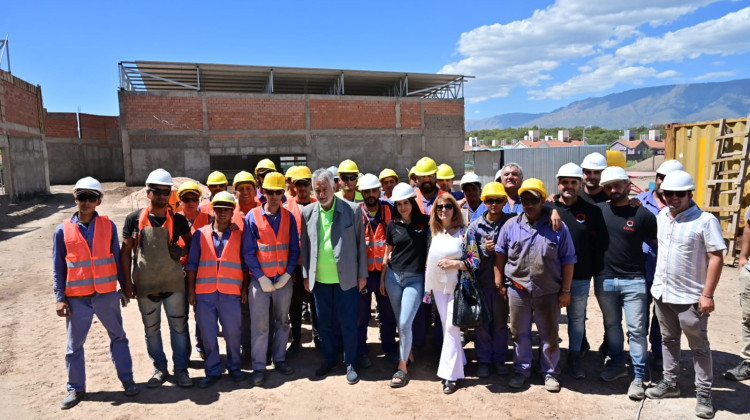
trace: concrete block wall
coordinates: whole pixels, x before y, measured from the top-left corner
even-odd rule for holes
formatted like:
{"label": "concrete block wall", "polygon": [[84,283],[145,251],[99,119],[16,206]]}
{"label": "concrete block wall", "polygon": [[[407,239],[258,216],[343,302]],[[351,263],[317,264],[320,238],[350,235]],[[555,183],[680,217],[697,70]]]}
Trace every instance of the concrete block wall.
{"label": "concrete block wall", "polygon": [[11,200],[21,199],[35,194],[49,192],[49,178],[47,162],[47,152],[44,142],[44,129],[43,108],[41,87],[33,85],[0,69],[0,146],[3,156],[3,178],[6,194]]}
{"label": "concrete block wall", "polygon": [[355,159],[361,171],[376,173],[389,166],[405,177],[409,168],[422,156],[428,155],[440,163],[449,163],[459,176],[463,171],[464,99],[447,100],[443,99],[284,94],[261,94],[201,92],[136,92],[120,91],[120,129],[122,137],[125,179],[129,185],[141,185],[151,170],[162,166],[174,175],[205,179],[210,171],[210,156],[305,154],[311,169],[339,164],[344,159]]}
{"label": "concrete block wall", "polygon": [[[45,117],[45,138],[49,159],[50,183],[55,184],[71,184],[86,176],[92,176],[101,181],[124,181],[122,150],[119,126],[119,116],[101,116],[88,114],[64,113],[54,113],[46,112]],[[81,136],[78,135],[78,119],[80,119]]]}

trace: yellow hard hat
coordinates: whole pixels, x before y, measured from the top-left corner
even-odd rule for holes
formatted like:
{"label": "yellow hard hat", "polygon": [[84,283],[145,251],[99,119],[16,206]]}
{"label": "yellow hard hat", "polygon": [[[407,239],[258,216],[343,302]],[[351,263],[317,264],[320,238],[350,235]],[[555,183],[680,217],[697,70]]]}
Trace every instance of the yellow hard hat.
{"label": "yellow hard hat", "polygon": [[291,179],[292,178],[295,171],[298,167],[296,166],[292,166],[288,168],[285,174],[285,178],[287,179]]}
{"label": "yellow hard hat", "polygon": [[209,175],[207,180],[206,185],[227,185],[228,181],[224,173],[223,173],[219,171],[214,171]]}
{"label": "yellow hard hat", "polygon": [[522,193],[527,191],[537,193],[535,194],[546,200],[547,195],[546,188],[543,182],[536,178],[531,178],[524,180],[521,186],[518,191],[519,197]]}
{"label": "yellow hard hat", "polygon": [[256,176],[261,169],[265,169],[275,171],[277,170],[275,165],[273,161],[269,159],[263,159],[256,165],[255,172]]}
{"label": "yellow hard hat", "polygon": [[409,169],[408,177],[411,178],[414,174],[415,176],[415,172],[416,166],[412,166],[410,170]]}
{"label": "yellow hard hat", "polygon": [[233,180],[233,188],[236,189],[239,183],[252,183],[257,189],[257,183],[253,175],[246,171],[241,171],[236,174]]}
{"label": "yellow hard hat", "polygon": [[417,163],[414,168],[414,173],[418,176],[428,176],[437,173],[437,166],[434,160],[428,157],[422,157]]}
{"label": "yellow hard hat", "polygon": [[379,180],[381,181],[386,178],[390,177],[394,177],[397,183],[399,182],[399,178],[397,173],[394,170],[387,168],[381,171],[379,175]]}
{"label": "yellow hard hat", "polygon": [[286,186],[285,177],[283,174],[276,172],[272,172],[267,175],[264,179],[262,188],[268,190],[284,190]]}
{"label": "yellow hard hat", "polygon": [[225,191],[221,191],[214,196],[211,202],[212,209],[217,207],[234,208],[236,204],[234,197],[231,193]]}
{"label": "yellow hard hat", "polygon": [[507,198],[507,194],[504,187],[501,183],[492,181],[494,182],[487,183],[482,190],[481,199],[483,202],[487,198],[493,197],[505,199]]}
{"label": "yellow hard hat", "polygon": [[297,180],[304,179],[310,179],[312,178],[312,174],[310,170],[307,166],[297,166],[292,176],[292,182],[296,182]]}
{"label": "yellow hard hat", "polygon": [[453,171],[452,167],[446,164],[442,164],[438,166],[437,171],[437,179],[451,179],[455,178],[455,175]]}
{"label": "yellow hard hat", "polygon": [[178,189],[178,197],[182,197],[183,193],[188,192],[192,192],[196,194],[200,197],[202,194],[200,187],[196,182],[191,181],[187,181],[182,183]]}
{"label": "yellow hard hat", "polygon": [[622,168],[626,168],[626,157],[621,151],[609,150],[606,153],[607,166],[618,166]]}
{"label": "yellow hard hat", "polygon": [[353,161],[349,159],[342,161],[338,167],[338,172],[337,172],[339,176],[343,173],[359,173],[359,170],[357,164]]}

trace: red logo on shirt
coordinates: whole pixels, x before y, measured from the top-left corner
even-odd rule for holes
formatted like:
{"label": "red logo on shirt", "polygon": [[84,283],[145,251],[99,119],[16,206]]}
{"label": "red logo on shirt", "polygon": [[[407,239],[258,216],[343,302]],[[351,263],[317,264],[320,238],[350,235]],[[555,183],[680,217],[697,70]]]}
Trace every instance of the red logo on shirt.
{"label": "red logo on shirt", "polygon": [[634,223],[632,220],[628,220],[627,219],[626,224],[623,229],[626,230],[631,231],[635,231],[634,227]]}
{"label": "red logo on shirt", "polygon": [[586,219],[586,214],[576,214],[575,216],[576,220],[580,223],[585,223]]}

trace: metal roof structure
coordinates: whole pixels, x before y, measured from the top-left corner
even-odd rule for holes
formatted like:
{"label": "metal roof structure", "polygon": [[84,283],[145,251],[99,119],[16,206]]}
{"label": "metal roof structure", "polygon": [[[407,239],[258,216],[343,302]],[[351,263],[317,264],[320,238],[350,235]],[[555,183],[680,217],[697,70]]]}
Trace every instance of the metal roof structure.
{"label": "metal roof structure", "polygon": [[300,94],[386,96],[455,99],[463,97],[463,84],[469,76],[458,75],[327,69],[191,63],[137,61],[119,63],[120,75],[120,88],[127,91],[178,91]]}

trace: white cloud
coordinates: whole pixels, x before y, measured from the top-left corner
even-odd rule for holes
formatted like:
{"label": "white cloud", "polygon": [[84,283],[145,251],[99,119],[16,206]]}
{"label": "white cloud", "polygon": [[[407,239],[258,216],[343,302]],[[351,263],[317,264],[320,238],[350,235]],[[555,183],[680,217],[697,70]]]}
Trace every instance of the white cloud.
{"label": "white cloud", "polygon": [[733,71],[713,72],[709,72],[702,75],[698,76],[693,79],[694,80],[698,81],[703,80],[713,79],[725,77],[731,77],[736,75],[738,71],[734,70]]}
{"label": "white cloud", "polygon": [[477,110],[472,113],[476,114],[480,114],[481,112],[482,111]]}

